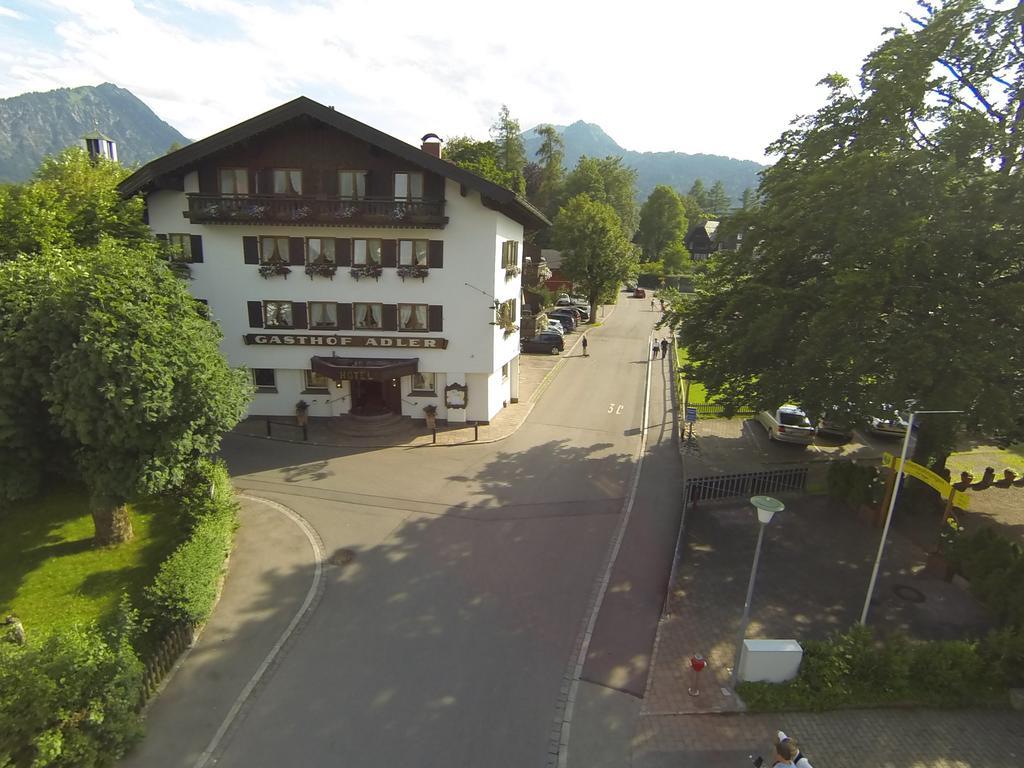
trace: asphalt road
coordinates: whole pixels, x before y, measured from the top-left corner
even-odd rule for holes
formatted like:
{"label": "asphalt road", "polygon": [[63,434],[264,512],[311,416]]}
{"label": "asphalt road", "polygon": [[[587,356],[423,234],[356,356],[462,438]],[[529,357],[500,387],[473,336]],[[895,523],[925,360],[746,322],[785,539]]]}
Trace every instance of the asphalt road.
{"label": "asphalt road", "polygon": [[[608,323],[590,332],[590,357],[570,357],[519,432],[494,445],[352,451],[229,438],[224,451],[238,486],[294,509],[316,529],[328,557],[341,551],[349,564],[327,566],[318,605],[250,699],[214,756],[216,766],[256,768],[287,765],[543,767],[564,677],[596,578],[603,569],[610,541],[617,528],[637,458],[649,351],[647,340],[655,317],[646,304],[623,299]],[[613,581],[636,590],[612,599],[598,622],[593,665],[597,679],[623,667],[635,686],[644,669],[629,660],[649,651],[671,551],[671,513],[654,515],[660,505],[679,506],[655,488],[665,477],[645,473],[640,490],[649,511],[632,519]],[[640,597],[646,606],[641,621],[622,622]],[[295,569],[274,575],[284,583],[301,575]],[[247,620],[258,624],[267,618],[258,613]]]}

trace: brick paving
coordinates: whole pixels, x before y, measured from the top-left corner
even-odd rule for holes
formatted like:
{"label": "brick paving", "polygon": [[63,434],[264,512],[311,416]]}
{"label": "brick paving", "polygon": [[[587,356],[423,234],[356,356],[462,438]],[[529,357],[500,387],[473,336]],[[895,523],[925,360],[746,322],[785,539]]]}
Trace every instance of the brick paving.
{"label": "brick paving", "polygon": [[[775,731],[781,729],[801,740],[812,763],[820,768],[862,767],[907,768],[1019,767],[1024,764],[1024,714],[1008,710],[939,711],[895,709],[817,713],[749,714],[728,687],[740,616],[757,534],[756,518],[748,503],[735,501],[704,503],[686,512],[682,553],[677,574],[658,633],[649,684],[632,732],[632,765],[636,768],[745,765],[749,754],[768,756]],[[748,637],[810,639],[850,627],[859,617],[880,531],[823,496],[781,496],[788,506],[767,528],[753,600]],[[868,622],[884,631],[898,629],[921,638],[950,638],[981,634],[989,627],[985,615],[963,588],[931,577],[924,569],[926,552],[894,526],[885,555]],[[717,459],[727,441],[751,443],[741,423],[710,420],[698,425],[697,454],[683,452],[689,475],[720,470]],[[997,489],[975,507],[975,518],[1017,534],[1024,530],[1024,504],[1014,504],[1014,490]],[[689,696],[689,657],[698,651],[710,660],[697,696]],[[914,602],[902,598],[915,592],[925,600]]]}

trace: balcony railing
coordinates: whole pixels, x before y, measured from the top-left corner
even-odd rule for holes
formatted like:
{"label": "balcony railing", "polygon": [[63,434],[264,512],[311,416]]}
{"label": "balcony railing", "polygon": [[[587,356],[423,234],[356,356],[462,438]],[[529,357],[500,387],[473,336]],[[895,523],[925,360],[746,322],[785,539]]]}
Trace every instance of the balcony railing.
{"label": "balcony railing", "polygon": [[314,224],[326,226],[387,226],[421,228],[443,228],[449,220],[444,216],[445,200],[397,200],[390,198],[345,199],[338,197],[313,197],[270,195],[257,195],[241,196],[189,194],[186,216],[192,223],[223,223]]}

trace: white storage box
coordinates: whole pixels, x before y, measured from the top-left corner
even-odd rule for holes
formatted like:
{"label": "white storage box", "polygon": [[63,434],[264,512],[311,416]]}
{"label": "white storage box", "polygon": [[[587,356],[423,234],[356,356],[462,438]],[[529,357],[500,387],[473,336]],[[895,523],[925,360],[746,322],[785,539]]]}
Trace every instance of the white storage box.
{"label": "white storage box", "polygon": [[796,640],[773,640],[745,639],[741,653],[738,680],[743,681],[758,681],[778,683],[793,679],[797,675],[802,659],[802,648]]}

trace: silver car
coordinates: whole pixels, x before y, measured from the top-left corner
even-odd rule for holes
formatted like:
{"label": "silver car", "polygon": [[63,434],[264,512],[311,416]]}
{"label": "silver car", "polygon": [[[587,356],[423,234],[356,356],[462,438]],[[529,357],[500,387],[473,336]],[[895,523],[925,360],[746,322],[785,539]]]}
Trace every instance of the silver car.
{"label": "silver car", "polygon": [[757,414],[756,419],[766,430],[769,440],[805,445],[812,443],[816,431],[804,411],[794,405],[788,404],[780,407],[774,411],[762,411]]}

